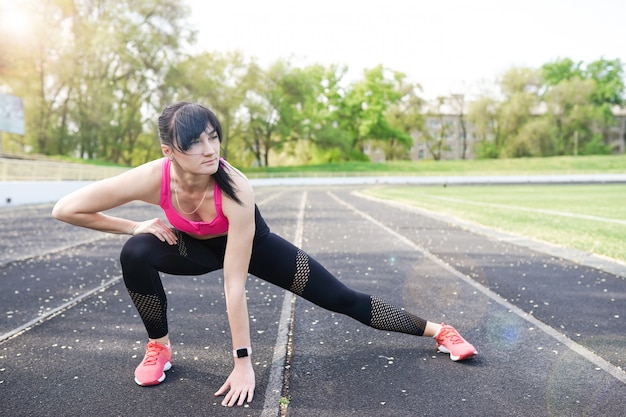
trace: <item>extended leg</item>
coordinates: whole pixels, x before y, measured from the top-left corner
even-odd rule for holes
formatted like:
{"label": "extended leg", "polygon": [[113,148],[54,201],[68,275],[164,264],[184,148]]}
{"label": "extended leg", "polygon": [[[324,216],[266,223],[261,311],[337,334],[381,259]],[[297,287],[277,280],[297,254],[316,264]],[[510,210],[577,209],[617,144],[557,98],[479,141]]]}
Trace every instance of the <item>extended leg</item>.
{"label": "extended leg", "polygon": [[255,245],[252,259],[250,272],[262,279],[280,286],[326,309],[347,315],[367,325],[379,329],[423,336],[427,321],[390,304],[379,298],[352,290],[336,278],[318,262],[287,241],[276,235],[270,234],[267,238]]}
{"label": "extended leg", "polygon": [[451,359],[455,361],[471,358],[477,354],[476,349],[469,343],[451,326],[429,322],[402,309],[392,305],[379,298],[352,290],[339,281],[315,260],[302,251],[278,236],[271,234],[268,238],[256,244],[253,253],[250,272],[261,278],[289,290],[326,309],[347,315],[373,328],[416,335],[433,337],[436,341],[437,350],[449,354]]}

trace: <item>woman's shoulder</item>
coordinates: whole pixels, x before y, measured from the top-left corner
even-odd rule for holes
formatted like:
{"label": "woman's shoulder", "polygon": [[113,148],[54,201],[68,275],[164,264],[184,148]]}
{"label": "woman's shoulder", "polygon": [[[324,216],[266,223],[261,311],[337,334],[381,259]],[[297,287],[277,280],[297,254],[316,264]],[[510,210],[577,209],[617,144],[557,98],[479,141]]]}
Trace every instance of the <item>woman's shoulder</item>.
{"label": "woman's shoulder", "polygon": [[141,200],[153,203],[158,203],[160,194],[162,171],[163,158],[159,158],[130,169],[117,177],[111,184],[119,190],[126,190],[133,199]]}

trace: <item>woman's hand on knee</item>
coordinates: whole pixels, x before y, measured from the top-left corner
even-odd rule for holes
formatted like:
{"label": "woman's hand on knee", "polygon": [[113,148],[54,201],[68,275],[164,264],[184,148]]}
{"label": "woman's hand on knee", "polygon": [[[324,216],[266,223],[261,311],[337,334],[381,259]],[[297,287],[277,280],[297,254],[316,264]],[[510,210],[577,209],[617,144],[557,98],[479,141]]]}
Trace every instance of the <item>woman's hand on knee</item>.
{"label": "woman's hand on knee", "polygon": [[133,235],[142,234],[152,234],[156,237],[163,242],[167,242],[168,244],[173,245],[177,243],[177,236],[168,225],[158,218],[153,219],[141,222],[137,222],[131,233]]}

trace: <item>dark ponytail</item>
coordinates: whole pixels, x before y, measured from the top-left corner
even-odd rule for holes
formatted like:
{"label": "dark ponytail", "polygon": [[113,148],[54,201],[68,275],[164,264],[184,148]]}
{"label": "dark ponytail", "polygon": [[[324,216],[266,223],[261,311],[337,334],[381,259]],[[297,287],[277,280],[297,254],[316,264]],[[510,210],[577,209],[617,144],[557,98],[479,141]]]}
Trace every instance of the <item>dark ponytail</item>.
{"label": "dark ponytail", "polygon": [[230,175],[225,171],[224,166],[225,164],[223,160],[220,160],[219,165],[217,172],[213,176],[215,181],[221,190],[222,190],[233,200],[242,206],[244,204],[242,202],[236,194],[236,189],[233,181]]}
{"label": "dark ponytail", "polygon": [[[159,139],[161,143],[172,147],[184,153],[190,148],[192,141],[198,138],[206,129],[208,125],[211,125],[217,133],[220,145],[222,141],[222,130],[221,125],[214,113],[207,108],[199,104],[186,102],[179,102],[168,106],[163,111],[158,120]],[[236,194],[236,190],[234,182],[226,170],[224,161],[220,160],[217,172],[212,176],[219,188],[225,192],[227,196],[239,204],[243,204]]]}

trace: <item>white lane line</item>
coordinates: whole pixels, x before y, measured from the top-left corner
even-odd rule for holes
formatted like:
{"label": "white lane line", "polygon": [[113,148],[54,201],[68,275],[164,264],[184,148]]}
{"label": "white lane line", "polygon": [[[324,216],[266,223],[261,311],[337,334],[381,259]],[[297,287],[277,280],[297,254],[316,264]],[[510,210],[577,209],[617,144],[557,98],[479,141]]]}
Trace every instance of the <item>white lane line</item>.
{"label": "white lane line", "polygon": [[496,293],[480,284],[451,266],[442,260],[414,242],[378,221],[366,213],[359,210],[350,204],[342,200],[331,192],[326,192],[339,203],[376,225],[406,244],[413,249],[422,253],[429,259],[455,276],[507,309],[538,328],[587,360],[624,383],[626,383],[626,372],[617,367],[612,364],[571,339],[565,335],[514,305],[509,302]]}
{"label": "white lane line", "polygon": [[6,333],[0,336],[0,343],[24,332],[28,330],[34,326],[43,322],[74,306],[95,293],[103,291],[114,284],[121,280],[122,276],[120,275],[78,296],[71,299],[65,303],[53,309]]}
{"label": "white lane line", "polygon": [[[288,353],[289,336],[289,332],[292,320],[292,313],[295,306],[296,295],[285,290],[274,351],[273,355],[268,384],[265,393],[265,400],[261,417],[275,417],[280,407],[280,398],[282,393],[283,383],[283,374]],[[304,215],[308,193],[304,192],[298,213],[296,229],[293,244],[299,247],[302,247],[304,224]]]}
{"label": "white lane line", "polygon": [[553,215],[564,217],[575,218],[617,224],[626,225],[626,220],[608,218],[604,217],[589,215],[566,212],[547,209],[539,209],[520,206],[496,203],[478,202],[459,198],[438,196],[429,196],[440,200],[488,207],[501,208],[519,211],[533,212],[537,213]]}
{"label": "white lane line", "polygon": [[266,198],[262,200],[257,202],[259,206],[260,205],[261,206],[283,195],[285,193],[283,192],[277,192]]}

